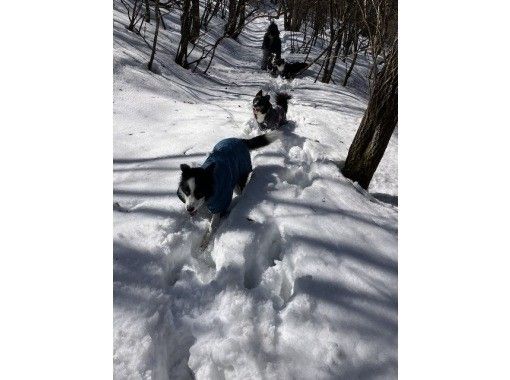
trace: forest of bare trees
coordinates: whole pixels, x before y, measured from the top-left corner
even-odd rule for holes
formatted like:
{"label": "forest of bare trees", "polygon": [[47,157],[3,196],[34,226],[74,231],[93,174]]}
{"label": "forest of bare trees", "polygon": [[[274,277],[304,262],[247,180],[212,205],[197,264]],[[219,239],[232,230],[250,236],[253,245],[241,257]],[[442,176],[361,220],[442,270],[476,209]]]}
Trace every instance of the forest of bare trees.
{"label": "forest of bare trees", "polygon": [[[128,14],[128,30],[141,35],[149,22],[154,29],[153,40],[145,42],[152,48],[147,68],[152,69],[154,59],[157,54],[159,28],[166,28],[163,15],[176,11],[180,16],[180,40],[176,49],[175,62],[184,68],[206,74],[215,56],[216,50],[225,39],[236,39],[248,24],[259,17],[269,19],[283,17],[285,31],[290,32],[290,52],[304,55],[309,67],[315,65],[316,71],[314,80],[341,86],[348,86],[360,56],[365,56],[364,62],[369,62],[369,69],[365,70],[368,86],[369,104],[342,171],[347,177],[367,188],[397,123],[397,86],[398,82],[397,59],[398,52],[397,13],[397,0],[272,0],[268,1],[238,0],[122,0]],[[336,65],[344,65],[343,77],[333,76]],[[214,18],[223,28],[212,31],[211,23]]]}

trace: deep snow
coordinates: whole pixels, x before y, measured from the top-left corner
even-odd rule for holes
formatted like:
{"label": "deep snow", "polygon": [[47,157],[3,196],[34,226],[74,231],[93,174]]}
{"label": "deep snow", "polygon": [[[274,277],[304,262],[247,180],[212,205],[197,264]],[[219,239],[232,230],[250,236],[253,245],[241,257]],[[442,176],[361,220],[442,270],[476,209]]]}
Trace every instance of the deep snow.
{"label": "deep snow", "polygon": [[[337,167],[344,160],[367,103],[360,75],[353,79],[354,87],[316,83],[311,75],[289,82],[273,78],[259,70],[260,46],[267,20],[259,18],[242,33],[238,41],[223,41],[208,76],[195,74],[172,63],[178,40],[178,13],[165,18],[170,30],[161,30],[157,60],[161,75],[146,70],[150,49],[142,39],[126,30],[127,17],[120,1],[114,1],[114,158],[113,191],[114,209],[114,297],[114,379],[224,379],[316,379],[396,378],[397,364],[397,133],[393,136],[368,193],[342,176]],[[260,88],[272,92],[286,90],[293,96],[288,109],[289,128],[283,140],[252,153],[254,172],[243,194],[235,199],[229,215],[221,224],[208,250],[202,254],[197,248],[207,225],[205,212],[190,219],[176,195],[180,163],[200,164],[219,139],[257,135],[250,102]],[[284,51],[287,45],[287,34],[282,33]],[[151,35],[150,25],[145,33],[150,43]]]}

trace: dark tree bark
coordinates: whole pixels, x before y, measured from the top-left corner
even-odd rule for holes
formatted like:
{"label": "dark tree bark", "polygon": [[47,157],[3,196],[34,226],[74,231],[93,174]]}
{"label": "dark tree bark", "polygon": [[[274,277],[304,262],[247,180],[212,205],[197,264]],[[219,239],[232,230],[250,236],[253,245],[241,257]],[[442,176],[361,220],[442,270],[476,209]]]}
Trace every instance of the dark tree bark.
{"label": "dark tree bark", "polygon": [[367,189],[383,155],[398,121],[398,41],[396,37],[385,65],[376,77],[372,94],[359,128],[350,147],[346,161],[342,171],[344,176],[359,183],[363,188]]}
{"label": "dark tree bark", "polygon": [[291,30],[291,18],[293,6],[293,0],[284,0],[282,1],[282,5],[284,16],[284,29],[287,30]]}
{"label": "dark tree bark", "polygon": [[220,3],[221,7],[220,6],[221,12],[221,18],[224,19],[225,19],[226,15],[226,7],[225,3],[229,0],[218,0],[218,3]]}
{"label": "dark tree bark", "polygon": [[[207,0],[204,7],[204,12],[203,10],[200,22],[206,31],[207,29],[207,22],[208,18],[211,13],[212,9],[212,0]],[[218,2],[215,3],[218,5]]]}
{"label": "dark tree bark", "polygon": [[238,5],[237,14],[237,21],[236,26],[231,36],[233,39],[237,39],[237,38],[243,30],[246,18],[246,0],[240,0]]}
{"label": "dark tree bark", "polygon": [[199,0],[192,0],[191,3],[191,7],[190,14],[191,20],[190,41],[194,43],[198,38],[200,34],[200,17],[199,4]]}
{"label": "dark tree bark", "polygon": [[159,30],[161,16],[160,18],[159,13],[159,0],[156,0],[155,11],[156,24],[152,49],[151,56],[148,65],[148,69],[152,71],[152,67],[156,51],[157,41]]}
{"label": "dark tree bark", "polygon": [[284,0],[281,4],[283,10],[284,20],[284,29],[290,31],[294,31],[296,32],[300,30],[303,20],[305,17],[307,12],[306,5],[306,1],[294,0]]}
{"label": "dark tree bark", "polygon": [[181,27],[181,38],[177,52],[175,60],[176,63],[185,68],[189,67],[188,66],[187,58],[188,52],[188,45],[190,41],[191,35],[191,18],[190,16],[191,0],[183,0],[182,6]]}
{"label": "dark tree bark", "polygon": [[239,35],[244,27],[245,20],[246,16],[246,0],[229,0],[229,12],[228,19],[227,23],[225,27],[225,32],[226,36],[236,39]]}
{"label": "dark tree bark", "polygon": [[343,33],[342,34],[340,30],[337,35],[337,40],[334,51],[333,55],[331,58],[331,62],[329,70],[329,76],[328,81],[331,80],[335,66],[339,55],[340,49],[342,45],[342,41]]}
{"label": "dark tree bark", "polygon": [[334,0],[329,0],[329,10],[330,32],[330,39],[324,65],[324,72],[322,77],[321,82],[325,83],[329,83],[331,79],[332,73],[332,69],[335,67],[331,67],[330,61],[331,61],[333,50],[333,46],[337,37],[337,32],[334,26],[334,12],[333,14],[334,5],[333,7]]}
{"label": "dark tree bark", "polygon": [[217,14],[220,9],[220,5],[222,4],[222,0],[216,0],[215,3],[214,8],[211,9],[211,4],[206,10],[203,14],[203,18],[202,25],[205,30],[208,30],[208,26],[213,17]]}
{"label": "dark tree bark", "polygon": [[293,31],[298,32],[300,29],[302,20],[301,15],[303,11],[299,0],[294,0],[293,3],[294,3],[292,9],[290,27],[290,31]]}
{"label": "dark tree bark", "polygon": [[128,17],[130,22],[127,28],[130,31],[134,31],[134,28],[138,20],[138,16],[140,11],[142,7],[142,3],[138,0],[134,0],[133,6],[132,8],[132,12],[130,13],[128,8]]}
{"label": "dark tree bark", "polygon": [[243,29],[245,25],[246,17],[246,0],[229,0],[228,7],[229,5],[229,11],[228,20],[225,26],[225,36],[235,39],[239,36]]}
{"label": "dark tree bark", "polygon": [[227,22],[225,26],[225,31],[227,36],[231,35],[235,29],[236,24],[237,20],[237,12],[238,4],[237,0],[228,0],[228,17]]}
{"label": "dark tree bark", "polygon": [[336,34],[336,43],[335,48],[333,52],[331,50],[333,45],[329,48],[327,57],[326,58],[324,73],[321,82],[325,83],[329,83],[331,81],[334,69],[335,68],[339,52],[342,45],[342,34],[339,30]]}
{"label": "dark tree bark", "polygon": [[144,0],[145,8],[145,13],[144,18],[145,16],[145,22],[150,23],[150,11],[149,0]]}
{"label": "dark tree bark", "polygon": [[162,25],[164,30],[168,29],[167,28],[163,18],[163,16],[160,8],[158,6],[158,9],[156,17],[158,17],[160,19],[161,25]]}
{"label": "dark tree bark", "polygon": [[345,87],[355,65],[357,59],[358,53],[358,36],[356,35],[354,40],[353,47],[354,48],[353,57],[350,65],[345,75],[342,85],[343,86]]}

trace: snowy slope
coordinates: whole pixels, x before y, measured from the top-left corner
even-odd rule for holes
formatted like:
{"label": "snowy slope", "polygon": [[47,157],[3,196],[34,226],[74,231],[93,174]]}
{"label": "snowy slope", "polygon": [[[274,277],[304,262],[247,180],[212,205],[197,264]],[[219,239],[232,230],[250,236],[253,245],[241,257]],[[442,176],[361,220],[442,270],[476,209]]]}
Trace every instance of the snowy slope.
{"label": "snowy slope", "polygon": [[[396,378],[397,362],[397,207],[397,134],[393,136],[370,190],[377,199],[340,175],[337,165],[344,160],[367,103],[362,90],[315,83],[311,76],[289,82],[273,78],[259,71],[260,46],[267,20],[257,19],[236,41],[224,41],[208,76],[195,74],[172,63],[178,40],[178,13],[165,18],[170,30],[162,31],[157,59],[162,75],[150,73],[145,68],[150,51],[144,40],[126,30],[127,16],[120,2],[114,1],[114,163],[113,184],[114,216],[114,379],[224,379]],[[251,99],[260,88],[271,92],[287,90],[293,97],[287,118],[292,121],[284,139],[252,153],[254,170],[251,180],[219,228],[207,252],[201,254],[196,247],[207,225],[206,213],[189,218],[176,195],[180,163],[200,164],[217,141],[225,137],[257,135],[251,112]],[[151,42],[151,30],[146,31],[147,40]]]}

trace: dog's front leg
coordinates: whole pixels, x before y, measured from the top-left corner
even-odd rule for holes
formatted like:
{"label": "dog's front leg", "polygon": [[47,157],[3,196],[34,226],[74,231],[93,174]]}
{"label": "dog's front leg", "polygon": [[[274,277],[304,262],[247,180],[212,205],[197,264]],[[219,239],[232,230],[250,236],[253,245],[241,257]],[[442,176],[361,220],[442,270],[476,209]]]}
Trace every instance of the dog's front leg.
{"label": "dog's front leg", "polygon": [[220,220],[220,214],[218,213],[214,213],[216,214],[213,214],[207,231],[202,240],[201,245],[200,243],[200,248],[202,251],[206,249],[209,244],[210,240],[218,225]]}

